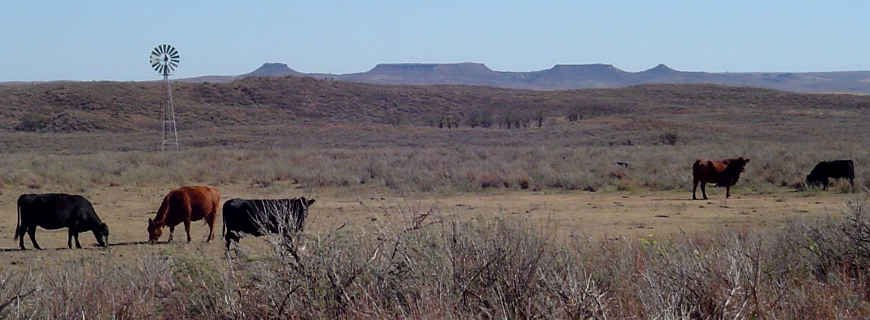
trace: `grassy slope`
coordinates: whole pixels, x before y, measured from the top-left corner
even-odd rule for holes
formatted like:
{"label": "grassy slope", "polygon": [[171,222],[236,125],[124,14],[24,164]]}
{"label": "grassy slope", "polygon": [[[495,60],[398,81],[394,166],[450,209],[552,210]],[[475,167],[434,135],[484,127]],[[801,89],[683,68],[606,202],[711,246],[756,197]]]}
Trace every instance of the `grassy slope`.
{"label": "grassy slope", "polygon": [[[219,126],[279,124],[294,120],[321,120],[358,123],[387,122],[388,115],[399,114],[415,123],[421,124],[427,116],[451,115],[461,119],[474,111],[491,111],[497,115],[541,111],[552,117],[577,108],[587,117],[606,115],[641,115],[682,114],[728,108],[767,113],[806,109],[851,111],[870,107],[870,97],[846,95],[795,94],[762,89],[696,85],[656,85],[625,88],[560,91],[534,91],[465,86],[385,86],[289,77],[285,78],[251,78],[223,84],[208,84],[175,83],[173,89],[182,129]],[[26,115],[35,114],[53,116],[66,112],[74,120],[95,125],[89,131],[151,131],[158,123],[160,107],[165,98],[165,89],[160,82],[62,82],[31,85],[14,85],[0,86],[0,129],[12,130]],[[76,126],[62,126],[45,130],[61,132],[76,131]]]}

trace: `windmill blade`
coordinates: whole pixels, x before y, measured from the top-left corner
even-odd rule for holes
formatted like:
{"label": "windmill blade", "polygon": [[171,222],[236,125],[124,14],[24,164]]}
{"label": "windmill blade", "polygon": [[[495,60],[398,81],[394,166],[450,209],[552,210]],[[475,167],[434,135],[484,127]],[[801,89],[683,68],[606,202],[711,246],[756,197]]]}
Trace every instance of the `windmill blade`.
{"label": "windmill blade", "polygon": [[166,43],[162,43],[154,47],[151,52],[149,59],[149,63],[155,71],[165,76],[169,75],[172,72],[177,69],[180,63],[180,54],[176,48]]}

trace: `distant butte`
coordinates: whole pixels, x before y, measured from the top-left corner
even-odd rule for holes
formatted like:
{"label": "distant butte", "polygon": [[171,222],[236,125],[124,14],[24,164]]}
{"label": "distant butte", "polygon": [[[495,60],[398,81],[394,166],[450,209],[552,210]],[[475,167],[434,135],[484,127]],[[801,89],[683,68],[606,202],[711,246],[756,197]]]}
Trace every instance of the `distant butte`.
{"label": "distant butte", "polygon": [[870,71],[817,72],[809,73],[764,73],[760,72],[732,73],[690,72],[676,70],[664,64],[639,72],[628,72],[609,64],[558,64],[549,69],[525,72],[494,71],[482,63],[464,62],[443,64],[431,63],[391,63],[379,64],[365,72],[346,74],[303,73],[292,69],[284,63],[266,63],[252,72],[237,76],[206,76],[179,80],[191,82],[226,82],[246,77],[271,77],[300,76],[341,81],[399,85],[432,85],[441,84],[474,85],[508,88],[545,90],[593,88],[615,88],[643,84],[712,84],[756,87],[799,92],[833,92],[870,94]]}

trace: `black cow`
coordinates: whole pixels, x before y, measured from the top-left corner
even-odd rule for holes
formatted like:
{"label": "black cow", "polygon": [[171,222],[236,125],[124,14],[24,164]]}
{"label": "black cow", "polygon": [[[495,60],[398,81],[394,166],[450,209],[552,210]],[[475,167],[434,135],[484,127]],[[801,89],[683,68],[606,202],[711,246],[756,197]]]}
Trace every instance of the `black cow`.
{"label": "black cow", "polygon": [[854,179],[855,175],[854,170],[854,164],[852,160],[834,160],[832,161],[822,161],[817,164],[806,178],[807,185],[816,186],[822,185],[824,190],[826,189],[830,178],[847,178],[854,190]]}
{"label": "black cow", "polygon": [[100,246],[107,247],[109,231],[107,225],[100,220],[89,201],[80,195],[56,194],[24,194],[19,197],[17,202],[18,216],[18,223],[15,233],[15,239],[19,239],[19,245],[22,250],[26,249],[24,245],[24,234],[28,233],[34,248],[42,250],[35,239],[35,232],[37,226],[47,229],[69,228],[68,239],[68,247],[72,249],[72,239],[75,239],[76,248],[81,248],[78,237],[79,232],[92,231],[97,241]]}
{"label": "black cow", "polygon": [[308,208],[316,201],[312,199],[308,200],[301,196],[301,198],[256,200],[232,199],[225,202],[223,206],[223,213],[224,227],[223,232],[228,250],[232,241],[238,242],[244,233],[260,237],[266,233],[277,233],[287,235],[294,232],[303,231],[305,220],[308,214]]}

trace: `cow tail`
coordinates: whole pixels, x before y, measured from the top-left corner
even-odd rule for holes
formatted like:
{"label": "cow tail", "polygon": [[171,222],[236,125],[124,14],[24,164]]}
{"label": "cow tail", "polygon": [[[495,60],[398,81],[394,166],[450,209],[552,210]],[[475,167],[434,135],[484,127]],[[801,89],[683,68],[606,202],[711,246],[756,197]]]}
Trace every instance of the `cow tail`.
{"label": "cow tail", "polygon": [[15,233],[14,240],[18,240],[20,238],[18,237],[23,237],[23,231],[21,225],[21,204],[17,202],[18,221],[16,227]]}
{"label": "cow tail", "polygon": [[848,171],[849,177],[850,179],[854,179],[855,175],[854,168],[854,162],[851,160],[849,160],[848,165]]}
{"label": "cow tail", "polygon": [[223,224],[222,227],[222,237],[225,238],[226,238],[227,230],[226,215],[225,213],[221,215],[222,217]]}

